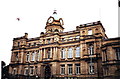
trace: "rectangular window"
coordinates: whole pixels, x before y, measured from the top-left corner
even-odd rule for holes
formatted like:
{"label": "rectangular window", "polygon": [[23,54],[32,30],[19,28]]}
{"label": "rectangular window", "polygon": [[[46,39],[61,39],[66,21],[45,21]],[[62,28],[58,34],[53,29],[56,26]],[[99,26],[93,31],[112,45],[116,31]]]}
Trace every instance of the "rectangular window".
{"label": "rectangular window", "polygon": [[33,67],[30,67],[30,73],[32,76],[34,71]]}
{"label": "rectangular window", "polygon": [[88,53],[89,55],[93,55],[94,53],[94,48],[93,44],[89,44],[88,47]]}
{"label": "rectangular window", "polygon": [[89,74],[94,74],[94,64],[93,63],[89,63]]}
{"label": "rectangular window", "polygon": [[116,56],[117,60],[120,60],[120,48],[116,48],[115,50],[116,52]]}
{"label": "rectangular window", "polygon": [[68,67],[68,74],[71,75],[72,75],[72,64],[69,64]]}
{"label": "rectangular window", "polygon": [[61,73],[60,71],[61,75],[63,75],[65,74],[65,65],[61,65],[61,71],[60,69]]}
{"label": "rectangular window", "polygon": [[25,68],[24,75],[28,75],[28,68]]}
{"label": "rectangular window", "polygon": [[76,69],[76,75],[79,75],[80,73],[80,64],[77,64],[75,65]]}

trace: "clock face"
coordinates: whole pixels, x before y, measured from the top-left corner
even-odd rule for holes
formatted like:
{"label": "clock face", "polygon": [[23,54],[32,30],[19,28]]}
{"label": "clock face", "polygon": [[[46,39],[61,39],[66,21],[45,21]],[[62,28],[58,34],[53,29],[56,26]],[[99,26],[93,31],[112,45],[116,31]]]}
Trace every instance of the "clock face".
{"label": "clock face", "polygon": [[54,22],[53,21],[53,18],[51,18],[47,21],[50,23]]}
{"label": "clock face", "polygon": [[61,19],[60,21],[61,25],[63,25],[63,21]]}

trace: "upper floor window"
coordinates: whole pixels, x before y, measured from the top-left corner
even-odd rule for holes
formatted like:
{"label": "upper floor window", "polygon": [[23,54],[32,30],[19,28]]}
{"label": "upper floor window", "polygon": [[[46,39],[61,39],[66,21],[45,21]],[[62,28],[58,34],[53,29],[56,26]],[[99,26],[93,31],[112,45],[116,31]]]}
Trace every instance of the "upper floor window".
{"label": "upper floor window", "polygon": [[88,30],[88,35],[92,35],[92,30]]}
{"label": "upper floor window", "polygon": [[94,53],[94,48],[93,44],[89,44],[88,47],[88,51],[89,55],[93,55]]}
{"label": "upper floor window", "polygon": [[61,52],[61,58],[66,58],[66,54],[65,49],[62,49]]}
{"label": "upper floor window", "polygon": [[37,52],[33,52],[32,54],[32,58],[31,61],[35,61],[35,53]]}
{"label": "upper floor window", "polygon": [[51,53],[49,48],[47,51],[47,58],[50,58],[50,53]]}
{"label": "upper floor window", "polygon": [[77,75],[80,74],[80,64],[76,64],[75,67],[76,72],[75,70],[75,72]]}
{"label": "upper floor window", "polygon": [[94,74],[95,70],[94,72],[95,69],[94,68],[94,63],[89,63],[89,74]]}
{"label": "upper floor window", "polygon": [[26,56],[26,61],[30,61],[29,60],[30,56],[29,58],[29,53],[27,53]]}
{"label": "upper floor window", "polygon": [[68,40],[70,41],[74,38],[71,37],[69,37]]}
{"label": "upper floor window", "polygon": [[76,47],[76,57],[80,57],[80,47]]}
{"label": "upper floor window", "polygon": [[120,60],[120,48],[115,48],[116,56],[117,60]]}
{"label": "upper floor window", "polygon": [[72,52],[73,52],[72,48],[69,48],[68,51],[68,58],[72,58]]}
{"label": "upper floor window", "polygon": [[61,65],[61,70],[60,71],[61,75],[64,75],[65,73],[65,65]]}
{"label": "upper floor window", "polygon": [[77,41],[80,37],[81,36],[76,36],[75,38]]}
{"label": "upper floor window", "polygon": [[15,60],[18,61],[19,61],[18,52],[15,52]]}
{"label": "upper floor window", "polygon": [[48,45],[50,43],[50,39],[47,39]]}
{"label": "upper floor window", "polygon": [[30,48],[31,44],[31,43],[29,43],[28,45]]}
{"label": "upper floor window", "polygon": [[72,75],[72,64],[69,64],[68,67],[68,74],[71,75]]}

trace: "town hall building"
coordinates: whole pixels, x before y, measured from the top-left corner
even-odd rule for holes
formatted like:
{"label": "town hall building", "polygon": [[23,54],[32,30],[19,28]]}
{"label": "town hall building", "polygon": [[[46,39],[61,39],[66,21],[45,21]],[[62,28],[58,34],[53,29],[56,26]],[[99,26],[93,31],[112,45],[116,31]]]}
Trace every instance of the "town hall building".
{"label": "town hall building", "polygon": [[16,78],[23,79],[42,79],[40,78],[47,79],[56,78],[81,79],[85,78],[86,79],[103,79],[103,77],[106,79],[115,79],[113,78],[119,79],[118,76],[120,76],[120,37],[114,38],[108,38],[106,34],[105,35],[105,30],[101,22],[100,21],[84,24],[78,26],[77,25],[75,30],[64,32],[64,23],[62,18],[58,18],[56,13],[58,12],[54,11],[52,16],[49,17],[46,23],[45,29],[46,31],[45,32],[41,32],[40,36],[33,38],[28,38],[28,33],[25,33],[25,35],[20,37],[17,37],[13,39],[13,43],[11,57],[11,61],[9,65],[9,72],[11,75],[12,79],[18,79]]}

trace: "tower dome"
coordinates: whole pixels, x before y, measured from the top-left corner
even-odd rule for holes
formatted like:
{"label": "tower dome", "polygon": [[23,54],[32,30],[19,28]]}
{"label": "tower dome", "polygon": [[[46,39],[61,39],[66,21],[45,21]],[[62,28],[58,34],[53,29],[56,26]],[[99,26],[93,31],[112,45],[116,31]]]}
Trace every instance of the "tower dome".
{"label": "tower dome", "polygon": [[54,33],[56,29],[57,30],[59,31],[57,32],[62,32],[64,30],[63,26],[64,24],[62,18],[59,18],[57,14],[57,11],[55,9],[52,15],[52,16],[49,17],[46,23],[46,27],[45,28],[47,33]]}

